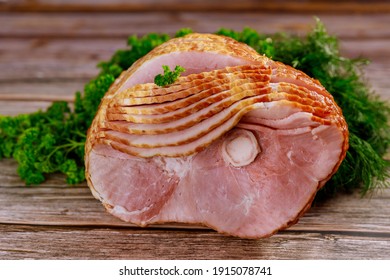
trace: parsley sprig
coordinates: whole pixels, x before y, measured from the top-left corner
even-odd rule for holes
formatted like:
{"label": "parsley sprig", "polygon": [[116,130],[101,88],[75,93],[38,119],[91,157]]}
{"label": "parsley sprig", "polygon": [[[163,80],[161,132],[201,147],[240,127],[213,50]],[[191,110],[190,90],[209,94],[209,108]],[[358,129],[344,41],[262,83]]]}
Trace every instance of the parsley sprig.
{"label": "parsley sprig", "polygon": [[171,71],[168,65],[162,65],[163,70],[164,72],[163,74],[159,74],[155,76],[154,81],[155,84],[162,87],[165,86],[173,84],[178,78],[181,74],[181,73],[185,71],[186,70],[182,67],[178,65],[175,67],[174,71]]}

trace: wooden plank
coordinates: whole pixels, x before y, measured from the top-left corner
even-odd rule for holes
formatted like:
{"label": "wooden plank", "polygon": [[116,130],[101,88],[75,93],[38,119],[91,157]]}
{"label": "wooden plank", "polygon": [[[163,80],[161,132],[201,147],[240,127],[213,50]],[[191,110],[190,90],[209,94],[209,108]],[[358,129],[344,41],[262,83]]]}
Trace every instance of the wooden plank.
{"label": "wooden plank", "polygon": [[[86,186],[72,187],[48,187],[53,181],[38,187],[0,187],[0,203],[2,207],[0,211],[0,224],[48,225],[67,226],[97,226],[136,227],[132,224],[125,223],[105,212],[100,202],[94,199],[90,191]],[[331,231],[377,233],[383,233],[390,232],[390,226],[388,219],[390,212],[388,205],[390,198],[390,189],[371,197],[360,198],[357,192],[353,195],[341,194],[337,197],[313,206],[297,224],[286,231]],[[196,225],[165,224],[151,227],[166,228],[200,228]]]}
{"label": "wooden plank", "polygon": [[362,68],[364,72],[364,79],[370,88],[385,100],[390,100],[390,79],[386,78],[388,72],[390,74],[390,47],[390,41],[383,39],[377,39],[375,40],[340,40],[340,50],[343,56],[350,58],[363,58],[367,59],[371,62]]}
{"label": "wooden plank", "polygon": [[25,38],[21,39],[9,38],[2,38],[0,46],[0,69],[6,69],[6,71],[0,71],[0,88],[2,92],[8,93],[10,92],[3,87],[8,84],[16,84],[22,80],[24,84],[23,92],[26,90],[26,84],[37,83],[56,82],[60,82],[86,81],[98,74],[99,70],[96,65],[101,61],[108,60],[114,53],[117,49],[126,48],[126,38],[120,39],[65,39]]}
{"label": "wooden plank", "polygon": [[[44,111],[51,105],[53,101],[58,100],[64,100],[63,98],[49,98],[47,99],[43,98],[38,102],[39,98],[36,100],[0,100],[0,115],[5,116],[15,116],[21,114],[27,114],[39,111],[40,110]],[[65,98],[65,102],[66,101],[73,101],[73,97],[68,97],[70,98]],[[72,111],[73,109],[73,103],[69,102],[69,106]]]}
{"label": "wooden plank", "polygon": [[32,101],[28,102],[22,101],[24,102],[16,101],[9,101],[1,100],[0,103],[0,115],[10,116],[14,116],[19,114],[30,113],[35,112],[39,110],[44,110],[48,107],[50,106],[51,102],[49,101]]}
{"label": "wooden plank", "polygon": [[211,10],[226,11],[251,11],[256,10],[260,11],[281,12],[339,12],[359,12],[370,13],[381,12],[390,10],[389,3],[384,0],[377,0],[368,2],[363,0],[353,1],[344,0],[338,1],[333,0],[329,1],[314,0],[310,1],[301,0],[289,1],[264,1],[260,2],[253,0],[242,0],[238,2],[233,0],[217,1],[197,0],[199,1],[184,1],[170,0],[162,2],[157,0],[130,1],[122,0],[107,1],[99,0],[100,1],[85,0],[79,1],[75,0],[65,1],[57,0],[53,1],[45,0],[37,0],[33,1],[25,0],[14,0],[12,1],[4,1],[0,7],[0,11],[28,11],[51,12],[66,11],[77,12],[81,11],[94,12],[105,12],[109,11],[116,12],[131,11],[151,11],[155,10],[164,11],[207,11]]}
{"label": "wooden plank", "polygon": [[[175,33],[179,28],[189,27],[198,32],[214,32],[222,27],[239,30],[248,26],[266,34],[278,32],[290,32],[303,35],[309,31],[315,22],[312,14],[271,14],[251,12],[239,13],[231,12],[227,13],[207,12],[194,13],[190,12],[167,13],[157,12],[141,12],[132,14],[120,13],[97,13],[93,14],[87,13],[52,13],[48,14],[38,13],[6,13],[0,14],[0,37],[11,37],[34,38],[38,37],[65,38],[125,38],[130,34],[143,34],[151,32]],[[390,38],[390,18],[387,12],[370,16],[363,14],[348,13],[343,15],[325,14],[320,15],[320,19],[324,22],[330,32],[342,38]]]}
{"label": "wooden plank", "polygon": [[[69,61],[67,60],[73,61],[80,60],[84,63],[90,61],[95,62],[109,59],[117,49],[126,48],[127,36],[133,35],[129,33],[122,38],[52,38],[39,37],[29,38],[4,38],[1,40],[0,51],[0,58],[2,63],[10,63],[14,61],[18,58],[22,61],[40,61],[45,62],[54,60]],[[17,53],[19,57],[15,56]]]}
{"label": "wooden plank", "polygon": [[22,80],[11,80],[0,81],[0,102],[4,100],[12,101],[51,101],[60,100],[73,101],[74,97],[76,91],[83,91],[85,85],[90,79],[78,79],[74,78],[68,79],[32,79],[27,78]]}
{"label": "wooden plank", "polygon": [[366,58],[372,61],[379,61],[385,59],[390,59],[390,48],[388,48],[389,44],[390,44],[390,40],[382,38],[378,38],[366,40],[362,40],[358,38],[354,39],[340,39],[339,42],[340,48],[340,52],[345,56],[353,58],[354,57],[361,57]]}
{"label": "wooden plank", "polygon": [[0,225],[0,259],[372,259],[388,259],[390,250],[390,234],[379,234],[341,233],[336,230],[328,232],[285,232],[266,239],[258,240],[247,240],[223,236],[207,230],[152,230],[94,227],[60,227],[12,225]]}
{"label": "wooden plank", "polygon": [[[85,83],[99,72],[96,64],[100,61],[109,59],[117,49],[125,48],[126,39],[106,39],[102,38],[90,39],[53,39],[3,38],[0,47],[0,68],[5,70],[0,72],[0,100],[10,100],[15,96],[15,100],[28,99],[30,95],[38,99],[49,100],[51,95],[55,95],[54,99],[62,97],[67,100],[73,98],[75,90],[82,90]],[[390,81],[387,74],[390,70],[390,51],[387,47],[390,43],[390,39],[373,39],[367,40],[341,39],[341,53],[346,57],[365,57],[373,62],[364,68],[368,82],[372,85],[373,89],[386,98],[389,98]]]}
{"label": "wooden plank", "polygon": [[[0,180],[1,184],[0,191],[0,224],[53,225],[86,226],[93,225],[130,227],[134,225],[122,222],[105,212],[101,203],[94,198],[85,183],[77,186],[66,186],[63,176],[57,174],[51,175],[45,183],[39,186],[31,187],[26,187],[16,174],[16,162],[12,160],[1,160],[0,165]],[[314,205],[306,215],[297,224],[290,229],[294,230],[314,230],[331,231],[336,229],[342,231],[390,232],[390,225],[388,221],[390,210],[387,206],[390,200],[390,188],[363,198],[357,192],[352,195],[342,194],[336,197]]]}
{"label": "wooden plank", "polygon": [[389,220],[390,210],[384,210],[390,202],[390,189],[381,189],[362,197],[358,190],[351,194],[339,194],[335,197],[315,203],[312,207],[298,223],[291,228],[294,230],[301,230],[305,231],[314,230],[330,231],[335,230],[339,230],[345,232],[349,231],[370,232],[383,232],[390,233],[390,225]]}
{"label": "wooden plank", "polygon": [[65,39],[53,40],[41,38],[35,38],[33,39],[2,39],[0,46],[0,69],[7,69],[7,71],[1,71],[0,80],[15,83],[15,81],[26,80],[31,83],[37,81],[44,81],[48,79],[67,79],[86,80],[98,74],[99,70],[96,66],[99,61],[108,60],[114,53],[118,49],[126,47],[126,39],[118,40],[87,39],[69,40]]}
{"label": "wooden plank", "polygon": [[381,99],[385,100],[390,101],[390,79],[386,79],[386,73],[390,73],[390,63],[372,63],[366,67],[364,72],[365,74],[364,79],[369,87],[375,94],[380,96]]}
{"label": "wooden plank", "polygon": [[[55,60],[62,61],[72,60],[93,61],[97,62],[102,60],[106,60],[110,58],[116,50],[126,48],[127,37],[138,34],[129,32],[121,38],[50,38],[38,36],[33,38],[14,38],[13,36],[2,38],[0,46],[0,62],[6,64],[11,63],[18,59],[22,61],[42,61],[42,62]],[[355,57],[362,56],[373,60],[377,60],[390,57],[390,51],[388,47],[390,38],[383,38],[379,37],[366,39],[357,37],[353,38],[347,38],[339,37],[341,52],[346,56]],[[273,32],[259,31],[265,34],[273,34]],[[337,34],[329,31],[330,34],[337,36]],[[218,28],[209,31],[214,33]],[[293,30],[289,33],[294,34]],[[148,32],[154,32],[152,29]],[[310,31],[309,27],[306,31]]]}

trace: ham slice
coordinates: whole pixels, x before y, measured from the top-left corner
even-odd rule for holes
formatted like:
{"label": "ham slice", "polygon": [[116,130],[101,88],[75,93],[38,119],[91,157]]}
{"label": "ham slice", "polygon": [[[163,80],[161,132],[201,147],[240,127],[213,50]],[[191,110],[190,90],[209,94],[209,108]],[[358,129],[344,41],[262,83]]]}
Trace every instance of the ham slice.
{"label": "ham slice", "polygon": [[[341,111],[332,97],[320,83],[295,69],[260,55],[248,46],[226,37],[208,34],[191,34],[184,37],[172,39],[156,48],[135,63],[116,80],[104,97],[88,133],[85,151],[86,175],[88,184],[94,196],[101,201],[108,212],[127,222],[141,226],[166,223],[185,223],[207,226],[225,234],[247,238],[259,238],[268,236],[295,223],[309,208],[316,193],[337,170],[345,156],[348,146],[348,128]],[[162,71],[162,65],[168,65],[172,69],[178,64],[187,70],[174,84],[161,88],[153,84],[154,77]]]}

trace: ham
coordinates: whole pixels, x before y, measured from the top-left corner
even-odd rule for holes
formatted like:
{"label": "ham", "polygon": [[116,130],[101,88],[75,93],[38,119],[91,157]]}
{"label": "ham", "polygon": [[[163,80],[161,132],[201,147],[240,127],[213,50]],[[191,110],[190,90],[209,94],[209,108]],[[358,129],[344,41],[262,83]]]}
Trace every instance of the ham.
{"label": "ham", "polygon": [[[269,236],[294,224],[310,207],[316,193],[337,170],[348,150],[348,128],[341,111],[332,97],[320,83],[300,71],[260,55],[248,46],[226,37],[208,34],[190,34],[184,37],[172,39],[156,48],[135,63],[116,80],[103,98],[98,111],[88,132],[85,150],[86,178],[93,195],[102,202],[108,212],[124,221],[141,226],[166,223],[181,223],[207,226],[221,233],[246,238],[259,238]],[[154,77],[162,72],[162,65],[167,65],[172,69],[178,64],[186,69],[183,75],[171,85],[162,87],[153,84]]]}

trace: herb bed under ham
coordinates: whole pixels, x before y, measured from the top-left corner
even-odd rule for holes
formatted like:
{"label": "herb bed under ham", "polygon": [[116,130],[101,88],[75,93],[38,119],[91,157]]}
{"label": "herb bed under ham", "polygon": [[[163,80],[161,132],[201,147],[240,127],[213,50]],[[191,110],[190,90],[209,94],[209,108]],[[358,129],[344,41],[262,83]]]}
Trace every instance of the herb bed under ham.
{"label": "herb bed under ham", "polygon": [[[159,46],[135,63],[116,80],[104,97],[88,133],[85,154],[87,181],[95,197],[101,201],[110,213],[126,221],[143,226],[158,223],[188,223],[205,225],[225,234],[249,238],[265,237],[291,225],[309,208],[316,193],[336,171],[348,150],[348,129],[340,108],[335,103],[332,96],[316,81],[299,71],[261,55],[248,46],[226,37],[208,34],[191,34],[184,37],[173,39]],[[167,65],[172,68],[179,64],[187,70],[172,86],[160,87],[152,83],[155,76],[161,73],[161,65]]]}

